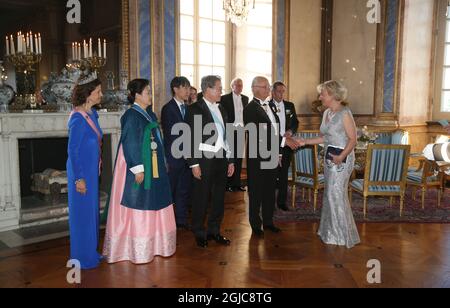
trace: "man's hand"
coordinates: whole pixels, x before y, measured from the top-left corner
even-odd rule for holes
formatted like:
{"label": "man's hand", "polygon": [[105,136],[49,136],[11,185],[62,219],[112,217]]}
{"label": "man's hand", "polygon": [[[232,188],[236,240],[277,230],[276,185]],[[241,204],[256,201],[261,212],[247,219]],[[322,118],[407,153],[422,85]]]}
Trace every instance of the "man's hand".
{"label": "man's hand", "polygon": [[290,130],[286,132],[284,136],[284,137],[289,138],[291,138],[293,135],[292,130],[291,132]]}
{"label": "man's hand", "polygon": [[235,171],[235,165],[233,164],[229,164],[228,167],[228,177],[232,177],[234,175]]}
{"label": "man's hand", "polygon": [[135,180],[136,184],[140,185],[144,182],[145,176],[145,174],[144,173],[140,173],[135,175]]}
{"label": "man's hand", "polygon": [[297,141],[291,137],[286,137],[286,145],[290,148],[295,151],[296,150],[300,147],[301,146],[299,146]]}
{"label": "man's hand", "polygon": [[200,166],[199,166],[192,168],[192,172],[195,179],[200,180],[202,179],[202,172]]}

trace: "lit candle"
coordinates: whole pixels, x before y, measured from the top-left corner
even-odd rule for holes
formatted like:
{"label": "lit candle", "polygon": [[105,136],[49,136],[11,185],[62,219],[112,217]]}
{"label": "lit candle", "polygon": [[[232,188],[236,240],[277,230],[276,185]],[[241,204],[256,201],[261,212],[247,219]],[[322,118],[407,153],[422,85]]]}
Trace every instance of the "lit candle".
{"label": "lit candle", "polygon": [[38,54],[42,54],[42,44],[41,35],[39,32],[38,37],[39,50]]}
{"label": "lit candle", "polygon": [[31,49],[31,53],[34,53],[34,49],[33,36],[32,32],[30,32],[30,39],[29,37]]}
{"label": "lit candle", "polygon": [[14,55],[15,55],[15,47],[13,35],[10,36],[11,46],[11,54]]}
{"label": "lit candle", "polygon": [[81,61],[81,45],[82,44],[78,43],[78,48],[77,46],[78,50],[78,60]]}
{"label": "lit candle", "polygon": [[104,58],[106,59],[106,54],[107,56],[106,49],[106,45],[107,47],[106,42],[106,38],[104,41],[104,46],[103,50],[104,54]]}
{"label": "lit candle", "polygon": [[86,40],[83,40],[83,58],[87,58],[87,54],[85,53],[87,53],[86,48]]}
{"label": "lit candle", "polygon": [[20,31],[17,35],[17,41],[18,49],[18,53],[22,52],[21,51],[21,43],[22,41]]}
{"label": "lit candle", "polygon": [[25,35],[22,35],[22,51],[25,55],[27,52],[27,47]]}
{"label": "lit candle", "polygon": [[34,36],[34,40],[36,49],[36,53],[37,55],[39,50],[38,49],[39,46],[38,45],[38,38],[36,34]]}
{"label": "lit candle", "polygon": [[92,37],[89,42],[89,57],[92,58]]}
{"label": "lit candle", "polygon": [[10,53],[9,40],[7,36],[6,35],[6,54],[8,57]]}
{"label": "lit candle", "polygon": [[98,57],[102,57],[101,44],[101,40],[99,37],[98,42]]}

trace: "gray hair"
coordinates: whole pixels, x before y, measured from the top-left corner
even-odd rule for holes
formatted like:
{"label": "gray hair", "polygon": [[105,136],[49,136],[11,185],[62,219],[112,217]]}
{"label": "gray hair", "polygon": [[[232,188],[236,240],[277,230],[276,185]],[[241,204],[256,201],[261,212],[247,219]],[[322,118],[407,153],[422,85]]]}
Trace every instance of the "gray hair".
{"label": "gray hair", "polygon": [[333,80],[331,80],[319,85],[317,88],[318,93],[320,94],[324,90],[326,90],[330,96],[332,96],[339,102],[343,102],[347,99],[348,95],[348,89],[341,83],[337,81]]}
{"label": "gray hair", "polygon": [[202,78],[201,85],[202,92],[205,93],[208,88],[213,89],[216,85],[217,81],[221,81],[221,77],[219,76],[214,75],[210,75]]}
{"label": "gray hair", "polygon": [[230,86],[232,89],[235,84],[236,83],[239,81],[243,82],[244,81],[240,78],[239,77],[235,78],[231,81]]}
{"label": "gray hair", "polygon": [[252,84],[252,88],[254,88],[258,83],[267,82],[268,82],[268,79],[266,77],[260,76],[258,76],[254,78]]}

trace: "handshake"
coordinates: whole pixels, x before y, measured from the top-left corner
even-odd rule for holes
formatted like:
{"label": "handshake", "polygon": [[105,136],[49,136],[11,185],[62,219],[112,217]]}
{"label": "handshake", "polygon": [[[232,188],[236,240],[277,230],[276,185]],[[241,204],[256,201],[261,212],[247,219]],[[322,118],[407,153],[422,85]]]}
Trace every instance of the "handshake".
{"label": "handshake", "polygon": [[300,148],[305,146],[306,144],[306,140],[301,138],[295,138],[291,136],[286,136],[286,145],[294,151],[298,150]]}

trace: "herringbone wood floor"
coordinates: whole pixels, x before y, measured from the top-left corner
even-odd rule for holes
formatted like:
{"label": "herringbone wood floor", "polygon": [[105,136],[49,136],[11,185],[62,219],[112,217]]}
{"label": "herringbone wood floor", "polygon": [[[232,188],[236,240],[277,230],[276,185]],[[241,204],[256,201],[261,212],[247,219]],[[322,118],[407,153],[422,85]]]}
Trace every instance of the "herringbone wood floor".
{"label": "herringbone wood floor", "polygon": [[[303,223],[280,225],[284,232],[279,235],[267,234],[264,240],[251,238],[251,231],[247,223],[246,202],[227,203],[224,225],[224,234],[233,240],[231,247],[220,247],[212,243],[207,250],[196,248],[192,234],[188,232],[180,232],[178,239],[178,249],[176,255],[169,259],[158,258],[151,264],[140,266],[124,263],[112,265],[103,264],[96,270],[83,272],[81,287],[120,287],[223,288],[252,288],[343,287],[375,287],[367,283],[367,262],[372,259],[378,259],[382,266],[382,284],[377,287],[450,287],[450,225],[392,224],[363,224],[359,225],[362,244],[351,250],[343,248],[323,245],[316,235],[317,224]],[[0,287],[72,287],[65,282],[68,269],[64,266],[68,260],[69,244],[68,239],[60,239],[36,245],[0,252]]]}

